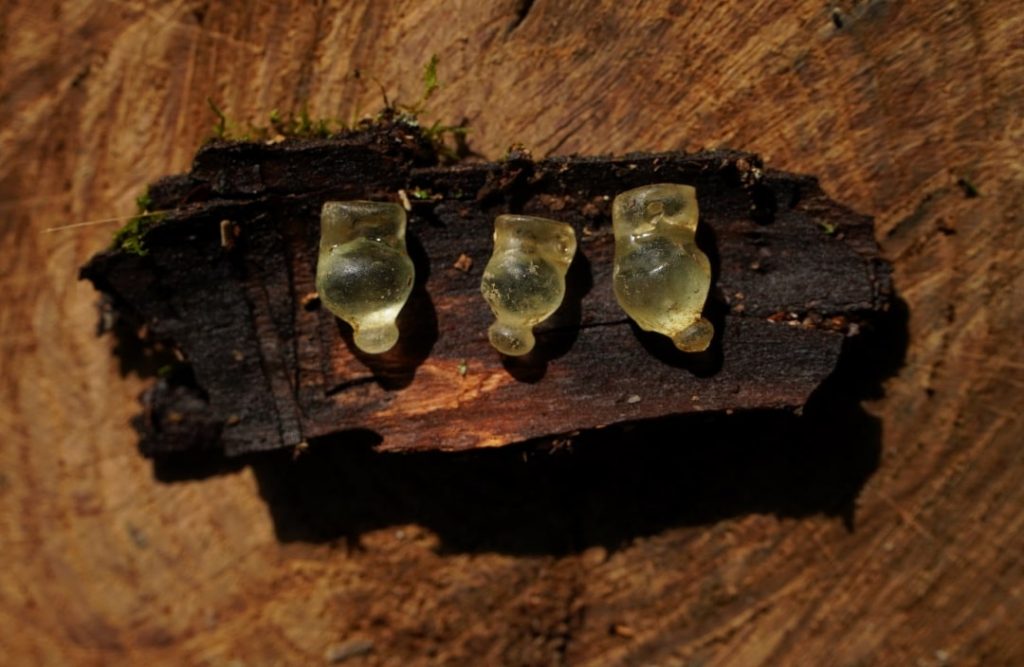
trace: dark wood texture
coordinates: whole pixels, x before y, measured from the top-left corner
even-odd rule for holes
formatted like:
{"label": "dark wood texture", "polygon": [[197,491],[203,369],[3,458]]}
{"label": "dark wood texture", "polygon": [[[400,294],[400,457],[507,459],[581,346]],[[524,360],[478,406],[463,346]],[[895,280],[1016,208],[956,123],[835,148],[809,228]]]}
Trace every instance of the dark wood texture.
{"label": "dark wood texture", "polygon": [[[421,167],[431,159],[417,128],[399,121],[328,140],[294,140],[271,145],[219,143],[201,149],[191,173],[150,188],[153,210],[169,211],[144,236],[145,255],[117,248],[97,256],[82,272],[110,297],[114,313],[182,357],[185,366],[147,392],[145,416],[139,420],[143,452],[153,455],[220,446],[229,456],[305,443],[307,439],[347,431],[371,431],[382,437],[381,451],[484,448],[623,422],[689,412],[798,407],[834,369],[846,335],[855,335],[889,306],[889,267],[878,258],[870,221],[829,202],[813,179],[764,170],[756,156],[731,152],[533,160],[524,155],[499,163]],[[701,218],[701,245],[714,261],[714,294],[707,310],[719,330],[713,349],[701,355],[679,354],[665,337],[640,332],[617,305],[610,289],[614,247],[610,217],[611,200],[617,192],[656,182],[683,182],[697,187]],[[351,330],[312,300],[319,233],[318,213],[324,201],[335,199],[399,199],[399,191],[419,193],[410,215],[409,242],[418,273],[413,294],[399,319],[403,338],[385,355],[362,355],[351,342]],[[580,240],[562,308],[538,329],[538,347],[525,359],[504,359],[489,347],[485,332],[493,317],[479,293],[480,274],[490,254],[493,217],[513,210],[572,223]],[[233,230],[226,245],[220,229],[225,223]]]}
{"label": "dark wood texture", "polygon": [[[1017,2],[745,1],[701,3],[601,0],[177,2],[8,0],[0,10],[0,252],[0,656],[12,665],[593,665],[866,665],[995,666],[1024,664],[1024,422],[1024,301],[1024,164],[1024,17]],[[130,216],[138,193],[158,175],[186,172],[214,121],[207,97],[239,121],[263,122],[273,108],[352,120],[381,107],[380,80],[390,98],[410,103],[422,94],[421,66],[435,52],[441,84],[423,120],[470,124],[469,146],[492,161],[520,141],[538,157],[739,147],[764,157],[767,168],[817,175],[828,198],[875,219],[875,235],[905,306],[855,353],[798,416],[777,411],[600,429],[541,452],[519,445],[462,453],[381,454],[353,434],[300,453],[272,452],[252,462],[169,467],[141,458],[130,422],[161,361],[145,356],[123,367],[116,338],[95,335],[97,293],[78,268],[106,246],[123,219],[44,234],[48,227]]]}

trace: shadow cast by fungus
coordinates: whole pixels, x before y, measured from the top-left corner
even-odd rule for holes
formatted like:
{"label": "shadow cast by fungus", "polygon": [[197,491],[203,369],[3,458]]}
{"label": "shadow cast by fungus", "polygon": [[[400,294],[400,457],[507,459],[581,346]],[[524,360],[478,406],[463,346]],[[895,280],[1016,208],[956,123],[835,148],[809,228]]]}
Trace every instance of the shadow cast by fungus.
{"label": "shadow cast by fungus", "polygon": [[564,447],[542,442],[464,453],[386,454],[372,449],[380,439],[371,432],[346,433],[312,443],[310,449],[293,461],[291,453],[271,453],[251,461],[280,540],[318,542],[345,540],[358,545],[361,534],[390,526],[417,523],[437,533],[443,550],[458,552],[494,551],[517,554],[565,554],[596,545],[616,549],[636,538],[676,526],[709,525],[724,519],[758,512],[782,517],[833,516],[853,531],[855,499],[880,462],[882,423],[864,411],[859,401],[879,395],[882,381],[900,367],[906,347],[906,308],[900,301],[874,330],[848,340],[838,369],[815,393],[800,415],[785,411],[756,411],[733,414],[700,414],[654,420],[583,433]]}

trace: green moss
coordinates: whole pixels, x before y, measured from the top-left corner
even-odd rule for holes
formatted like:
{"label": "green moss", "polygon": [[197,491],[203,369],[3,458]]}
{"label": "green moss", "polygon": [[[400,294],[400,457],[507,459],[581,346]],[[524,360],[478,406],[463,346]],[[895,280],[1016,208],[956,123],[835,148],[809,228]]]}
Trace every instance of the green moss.
{"label": "green moss", "polygon": [[144,242],[144,236],[150,227],[165,217],[163,213],[150,211],[153,201],[147,189],[136,198],[138,212],[126,224],[115,233],[111,248],[144,257],[148,252]]}
{"label": "green moss", "polygon": [[152,208],[152,198],[147,187],[136,199],[137,211],[139,215],[144,214]]}
{"label": "green moss", "polygon": [[466,140],[470,128],[464,124],[455,126],[436,123],[424,131],[424,135],[433,146],[442,161],[453,162],[457,161],[470,153]]}
{"label": "green moss", "polygon": [[306,102],[302,104],[297,113],[284,114],[277,109],[271,111],[265,124],[240,123],[232,120],[212,99],[208,99],[208,104],[215,117],[211,139],[231,141],[258,141],[273,142],[288,138],[323,138],[353,129],[365,129],[367,124],[397,121],[420,129],[423,135],[431,144],[442,161],[454,162],[470,153],[465,139],[469,129],[465,122],[457,125],[445,124],[437,121],[427,127],[421,124],[420,118],[427,113],[428,102],[440,87],[438,72],[439,58],[435,53],[423,67],[421,96],[414,104],[393,103],[384,95],[385,109],[373,119],[361,121],[352,126],[337,118],[311,116]]}
{"label": "green moss", "polygon": [[[436,120],[431,126],[422,128],[423,135],[432,145],[442,161],[455,162],[469,153],[466,139],[469,129],[465,121],[457,125],[444,124]],[[419,117],[427,113],[427,103],[440,86],[437,70],[439,59],[435,53],[424,67],[423,78],[423,92],[419,101],[412,106],[396,105],[397,109],[404,115],[404,121],[420,126]]]}
{"label": "green moss", "polygon": [[424,104],[428,98],[436,91],[439,86],[437,75],[437,67],[439,60],[437,55],[433,54],[427,64],[425,65],[423,78],[424,84]]}
{"label": "green moss", "polygon": [[435,53],[426,64],[422,75],[423,91],[419,100],[412,105],[397,103],[393,105],[387,103],[387,99],[385,95],[386,106],[400,112],[404,120],[418,123],[419,116],[426,112],[428,101],[440,86],[437,73],[437,66],[440,60]]}
{"label": "green moss", "polygon": [[228,129],[228,121],[226,116],[213,101],[211,98],[207,98],[207,103],[217,118],[217,121],[214,126],[213,131],[214,138],[223,139],[227,139]]}
{"label": "green moss", "polygon": [[208,103],[216,118],[210,140],[216,139],[228,141],[272,141],[288,138],[323,138],[349,129],[348,125],[339,119],[329,118],[315,118],[309,113],[307,104],[303,103],[298,112],[285,115],[276,109],[271,111],[265,124],[240,123],[231,119],[209,98]]}
{"label": "green moss", "polygon": [[377,117],[378,122],[386,120],[394,120],[419,129],[432,146],[442,162],[456,162],[470,153],[466,140],[469,129],[466,120],[457,125],[445,124],[437,120],[427,127],[421,122],[421,118],[428,114],[428,102],[441,86],[437,68],[440,60],[435,53],[424,66],[422,78],[422,94],[414,104],[392,103],[384,96],[386,107]]}
{"label": "green moss", "polygon": [[347,128],[340,120],[323,118],[315,119],[310,116],[307,105],[304,103],[301,108],[298,117],[286,119],[279,119],[275,125],[272,112],[271,126],[279,135],[289,137],[314,138],[322,138],[331,135],[335,130],[331,129],[336,127],[338,132],[342,131]]}
{"label": "green moss", "polygon": [[135,216],[125,225],[115,233],[112,248],[124,251],[134,255],[145,256],[148,252],[144,245],[143,239],[146,229],[146,219],[142,216]]}

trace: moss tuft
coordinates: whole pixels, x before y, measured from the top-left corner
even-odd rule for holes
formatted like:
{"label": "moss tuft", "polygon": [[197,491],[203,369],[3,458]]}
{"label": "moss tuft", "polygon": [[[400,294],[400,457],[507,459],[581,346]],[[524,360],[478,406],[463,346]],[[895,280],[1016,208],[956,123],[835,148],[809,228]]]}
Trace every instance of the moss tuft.
{"label": "moss tuft", "polygon": [[145,213],[152,208],[152,198],[147,187],[136,199],[137,213],[140,215]]}
{"label": "moss tuft", "polygon": [[148,251],[144,243],[144,237],[149,228],[164,218],[164,213],[150,211],[153,201],[147,189],[136,198],[137,214],[115,233],[111,248],[140,256],[148,255]]}
{"label": "moss tuft", "polygon": [[423,67],[421,96],[414,104],[404,104],[390,101],[384,93],[385,109],[375,117],[350,125],[336,118],[317,118],[310,114],[307,104],[303,103],[297,113],[283,114],[277,108],[271,111],[265,124],[240,123],[232,120],[211,99],[207,100],[216,119],[210,139],[233,141],[259,141],[273,143],[290,138],[324,138],[353,129],[365,129],[367,124],[397,122],[420,129],[423,135],[430,143],[442,162],[455,162],[470,153],[466,141],[468,129],[466,120],[457,125],[444,124],[438,121],[428,126],[421,125],[420,119],[427,111],[427,104],[441,86],[438,74],[439,58],[435,53]]}
{"label": "moss tuft", "polygon": [[347,124],[340,120],[332,118],[315,118],[310,115],[307,104],[303,103],[298,113],[282,114],[277,108],[271,111],[265,124],[240,123],[229,119],[212,100],[207,100],[217,119],[214,125],[211,140],[215,139],[229,141],[255,141],[274,142],[289,138],[323,138],[349,130]]}

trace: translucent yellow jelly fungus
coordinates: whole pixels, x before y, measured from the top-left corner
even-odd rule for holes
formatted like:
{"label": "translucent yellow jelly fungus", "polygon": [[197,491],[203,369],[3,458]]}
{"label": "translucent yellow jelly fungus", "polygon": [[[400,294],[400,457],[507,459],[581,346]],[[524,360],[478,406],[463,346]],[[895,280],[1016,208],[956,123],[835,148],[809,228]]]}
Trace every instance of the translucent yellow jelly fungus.
{"label": "translucent yellow jelly fungus", "polygon": [[521,215],[500,215],[495,221],[493,254],[484,270],[481,291],[496,318],[488,331],[490,343],[501,353],[512,356],[525,355],[535,346],[532,328],[550,316],[561,305],[565,292],[565,276],[576,250],[576,238],[572,226],[543,218]]}
{"label": "translucent yellow jelly fungus", "polygon": [[410,295],[414,278],[414,266],[407,253],[405,237],[406,217],[404,209],[397,204],[363,201],[325,202],[322,210],[320,245],[315,287],[323,304],[330,312],[352,325],[355,346],[367,353],[382,353],[393,347],[400,335],[395,320]]}
{"label": "translucent yellow jelly fungus", "polygon": [[615,248],[613,283],[616,297],[623,309],[644,330],[657,332],[670,337],[677,348],[686,352],[698,352],[708,349],[714,334],[713,324],[701,316],[712,278],[709,259],[695,245],[698,210],[695,188],[677,184],[653,184],[621,193],[614,200],[612,213]]}

